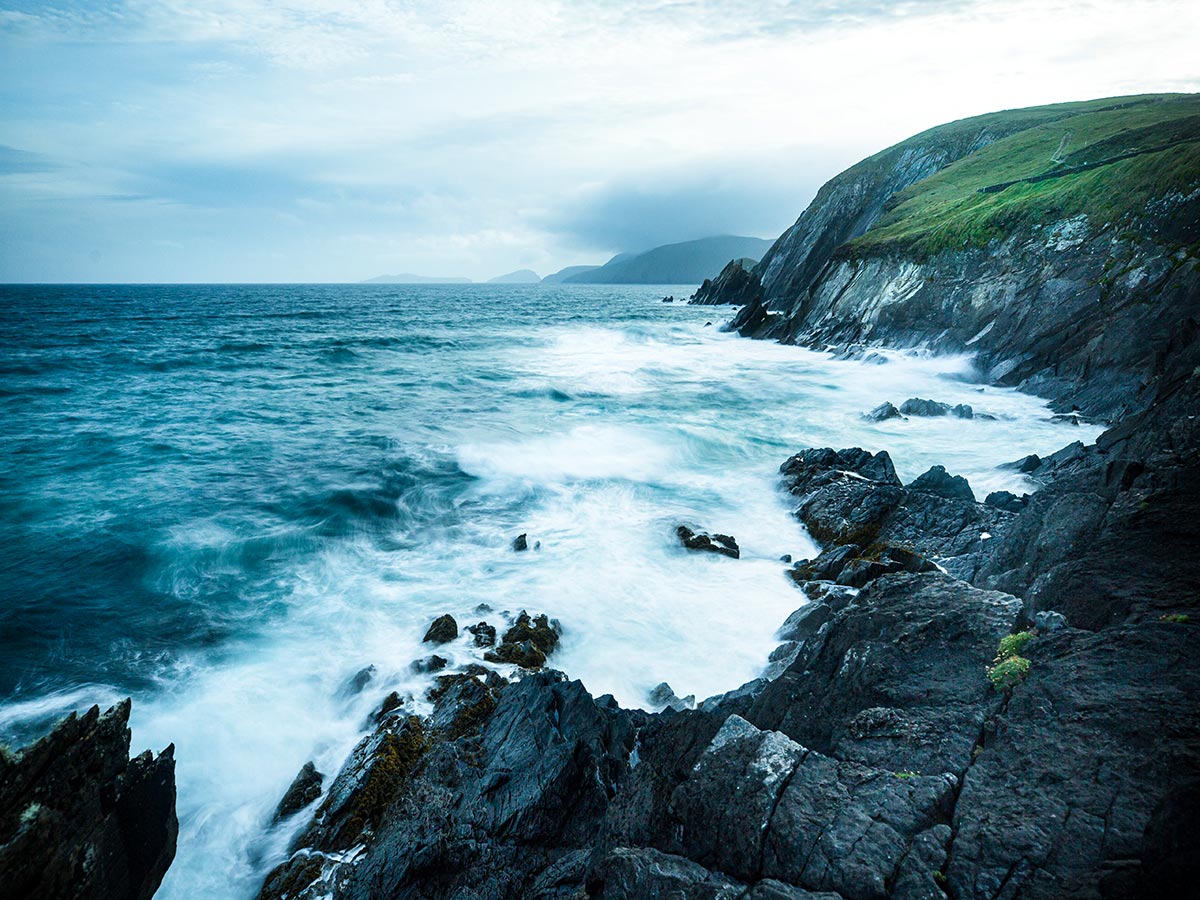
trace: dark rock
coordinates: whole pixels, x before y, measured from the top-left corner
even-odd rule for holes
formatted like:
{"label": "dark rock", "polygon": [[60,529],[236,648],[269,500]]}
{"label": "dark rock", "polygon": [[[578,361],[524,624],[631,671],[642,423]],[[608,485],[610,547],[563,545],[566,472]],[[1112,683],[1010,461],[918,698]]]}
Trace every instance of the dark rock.
{"label": "dark rock", "polygon": [[684,698],[677,697],[668,683],[662,682],[650,691],[647,697],[649,704],[656,709],[668,708],[679,711],[696,707],[694,694]]}
{"label": "dark rock", "polygon": [[517,552],[529,550],[529,546],[526,533],[522,533],[515,538],[512,542],[512,549]]}
{"label": "dark rock", "polygon": [[392,691],[383,700],[379,709],[375,714],[374,719],[377,722],[396,710],[402,708],[404,704],[404,700],[397,691]]}
{"label": "dark rock", "polygon": [[474,625],[467,626],[466,630],[474,636],[474,642],[477,647],[487,647],[495,644],[497,635],[496,628],[485,622],[480,622]]}
{"label": "dark rock", "polygon": [[503,636],[503,641],[492,650],[485,653],[484,660],[516,665],[523,668],[539,668],[544,665],[548,656],[556,649],[559,638],[557,627],[543,614],[532,618],[524,611],[519,614],[514,624]]}
{"label": "dark rock", "polygon": [[995,491],[988,494],[984,502],[985,504],[1007,512],[1019,513],[1024,509],[1028,502],[1029,495],[1018,496],[1008,491]]}
{"label": "dark rock", "polygon": [[912,398],[901,404],[899,412],[906,415],[930,417],[945,416],[951,412],[951,408],[948,404],[926,399]]}
{"label": "dark rock", "polygon": [[423,642],[430,642],[440,644],[447,643],[454,640],[458,637],[458,628],[456,620],[450,614],[445,614],[434,620],[423,638]]}
{"label": "dark rock", "polygon": [[1024,474],[1028,474],[1036,471],[1042,464],[1041,458],[1035,454],[1031,454],[1019,460],[1002,464],[996,468],[1014,470]]}
{"label": "dark rock", "polygon": [[95,898],[106,900],[148,900],[156,891],[175,854],[178,829],[175,807],[173,744],[155,758],[149,751],[130,759],[129,702],[128,698],[103,713],[95,706],[81,716],[72,713],[44,737],[15,754],[0,751],[0,873],[4,895],[15,900]]}
{"label": "dark rock", "polygon": [[411,670],[418,673],[428,673],[440,671],[448,665],[448,660],[441,656],[435,654],[418,660],[413,661],[410,665]]}
{"label": "dark rock", "polygon": [[1066,617],[1060,613],[1053,611],[1042,611],[1035,614],[1034,619],[1035,626],[1040,632],[1051,633],[1063,630],[1069,626]]}
{"label": "dark rock", "polygon": [[974,503],[975,498],[967,480],[961,476],[950,475],[943,466],[935,465],[911,483],[908,489],[931,494],[952,500],[963,500]]}
{"label": "dark rock", "polygon": [[815,634],[821,627],[832,618],[833,611],[829,605],[819,602],[811,602],[793,612],[778,630],[775,636],[784,641],[803,641]]}
{"label": "dark rock", "polygon": [[890,402],[886,402],[874,408],[869,412],[863,414],[863,418],[870,421],[884,421],[894,418],[903,418],[901,412]]}
{"label": "dark rock", "polygon": [[836,582],[840,585],[857,588],[861,588],[878,577],[893,572],[903,571],[904,567],[902,563],[860,557],[849,562],[838,575]]}
{"label": "dark rock", "polygon": [[995,655],[999,639],[1010,632],[1021,611],[1021,601],[1005,594],[979,590],[941,573],[897,573],[876,579],[804,644],[792,668],[767,686],[743,715],[760,728],[778,730],[804,745],[827,755],[895,771],[958,772],[966,768],[983,722],[997,700],[984,671]]}
{"label": "dark rock", "polygon": [[683,857],[665,854],[656,850],[643,848],[617,848],[605,854],[589,870],[586,884],[587,896],[596,900],[651,900],[657,898],[685,898],[689,900],[739,900],[745,893],[745,887],[718,873],[714,873]]}
{"label": "dark rock", "polygon": [[828,581],[835,581],[847,563],[861,554],[861,548],[856,544],[845,544],[825,549],[815,560],[804,560],[795,564],[791,571],[791,576],[798,584],[809,580]]}
{"label": "dark rock", "polygon": [[361,669],[344,684],[341,690],[340,695],[344,697],[350,697],[359,694],[373,678],[376,672],[376,667],[373,665],[369,665]]}
{"label": "dark rock", "polygon": [[740,550],[735,539],[731,536],[720,534],[711,534],[695,531],[685,525],[680,524],[676,529],[676,533],[682,544],[688,549],[716,553],[736,559],[740,558]]}
{"label": "dark rock", "polygon": [[754,302],[761,295],[761,286],[752,271],[744,268],[742,259],[736,259],[729,262],[714,280],[706,279],[688,301],[690,304],[707,305],[729,304],[741,306]]}
{"label": "dark rock", "polygon": [[[972,407],[967,404],[958,404],[950,409],[950,414],[955,417],[963,419],[974,419],[976,415]],[[991,416],[979,416],[982,418],[995,418]]]}
{"label": "dark rock", "polygon": [[[950,896],[1019,896],[1028,897],[1171,896],[1149,890],[1137,865],[1156,811],[1197,772],[1196,748],[1200,746],[1200,720],[1189,714],[1194,708],[1194,670],[1188,670],[1200,647],[1193,629],[1116,624],[1097,633],[1071,629],[1039,637],[1028,653],[1033,663],[1028,678],[1014,689],[999,723],[985,731],[981,752],[967,771],[953,817],[954,842],[946,871]],[[1179,841],[1189,847],[1180,856],[1195,858],[1196,837],[1194,833]]]}
{"label": "dark rock", "polygon": [[857,589],[825,581],[811,581],[803,583],[801,587],[806,596],[813,602],[823,602],[836,612],[844,608],[860,593]]}
{"label": "dark rock", "polygon": [[310,804],[320,796],[324,778],[323,774],[317,771],[313,762],[309,761],[304,764],[289,787],[278,805],[274,815],[275,823],[291,816]]}
{"label": "dark rock", "polygon": [[784,554],[780,556],[780,562],[789,564],[793,562],[792,554]]}

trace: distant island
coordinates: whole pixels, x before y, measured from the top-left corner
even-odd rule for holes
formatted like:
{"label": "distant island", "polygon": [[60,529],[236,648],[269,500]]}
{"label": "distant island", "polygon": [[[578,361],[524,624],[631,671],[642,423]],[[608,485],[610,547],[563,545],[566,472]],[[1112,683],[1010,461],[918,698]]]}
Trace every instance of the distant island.
{"label": "distant island", "polygon": [[[754,237],[723,235],[665,245],[642,252],[625,252],[617,254],[602,265],[573,265],[541,278],[531,269],[521,269],[488,279],[487,284],[698,284],[717,275],[731,261],[739,259],[749,271],[771,246],[772,241]],[[368,279],[363,283],[390,284],[475,283],[469,278],[433,277],[410,274],[383,275]]]}
{"label": "distant island", "polygon": [[621,254],[602,266],[571,274],[561,280],[569,284],[698,284],[717,273],[733,259],[748,258],[758,261],[767,251],[774,241],[751,237],[726,235],[706,238],[661,246],[637,255]]}

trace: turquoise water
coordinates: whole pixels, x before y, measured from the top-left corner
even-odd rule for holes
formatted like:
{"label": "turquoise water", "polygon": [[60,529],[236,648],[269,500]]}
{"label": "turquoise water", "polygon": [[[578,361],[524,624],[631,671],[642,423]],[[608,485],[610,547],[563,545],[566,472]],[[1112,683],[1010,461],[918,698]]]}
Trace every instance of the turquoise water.
{"label": "turquoise water", "polygon": [[[811,444],[888,449],[905,479],[937,463],[968,477],[980,498],[990,489],[1028,489],[1019,476],[993,468],[1000,462],[1093,437],[1096,431],[1051,423],[1041,400],[972,383],[969,360],[892,355],[882,366],[723,335],[714,325],[729,311],[658,302],[686,286],[306,286],[0,287],[0,540],[0,737],[19,743],[67,711],[133,694],[133,750],[177,744],[180,850],[161,897],[253,897],[263,872],[282,857],[288,833],[264,828],[274,804],[305,759],[335,772],[382,696],[394,689],[419,695],[426,682],[408,664],[429,652],[419,641],[433,616],[450,611],[462,624],[526,608],[558,617],[565,633],[555,665],[633,706],[660,680],[698,698],[729,689],[759,674],[780,621],[805,599],[785,580],[780,555],[814,551],[777,488],[776,469],[789,454]],[[935,419],[866,423],[860,412],[910,395],[970,404],[996,421]],[[736,535],[744,552],[737,561],[685,553],[672,537],[679,520]],[[370,663],[377,673],[362,695],[345,697],[345,680]],[[477,658],[465,638],[444,653],[456,664]],[[523,531],[541,550],[515,555],[509,541]]]}

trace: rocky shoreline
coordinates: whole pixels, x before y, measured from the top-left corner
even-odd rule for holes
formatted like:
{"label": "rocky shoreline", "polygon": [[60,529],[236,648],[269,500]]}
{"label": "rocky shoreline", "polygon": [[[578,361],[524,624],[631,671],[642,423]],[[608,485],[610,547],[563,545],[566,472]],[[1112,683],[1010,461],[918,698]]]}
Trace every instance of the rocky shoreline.
{"label": "rocky shoreline", "polygon": [[[1162,388],[1148,410],[1103,434],[1094,446],[1073,445],[1051,459],[1020,461],[1043,485],[1014,510],[976,501],[968,485],[939,466],[905,486],[885,452],[825,448],[802,451],[781,465],[781,486],[823,552],[784,568],[809,599],[783,625],[763,677],[691,708],[664,687],[662,713],[626,710],[547,666],[558,640],[555,622],[523,613],[500,628],[486,620],[469,626],[482,662],[438,676],[423,716],[418,698],[382,697],[374,728],[330,782],[307,766],[281,803],[276,820],[306,815],[289,857],[265,879],[261,900],[397,897],[705,897],[836,898],[1153,897],[1179,891],[1200,873],[1193,839],[1200,773],[1200,633],[1192,621],[1200,588],[1193,566],[1200,496],[1200,393],[1195,373]],[[63,854],[77,867],[100,846],[112,861],[86,870],[95,897],[149,897],[174,853],[172,751],[128,761],[128,702],[107,713],[70,718],[40,743],[3,763],[4,830],[0,842],[5,869],[52,872]],[[680,526],[679,539],[688,548],[737,557],[734,538]],[[46,817],[26,810],[58,807],[74,829],[29,837]],[[459,635],[458,623],[446,615],[425,636],[433,646]],[[63,786],[82,777],[99,803],[80,807]],[[102,764],[73,761],[102,745]],[[52,888],[17,896],[73,896]]]}

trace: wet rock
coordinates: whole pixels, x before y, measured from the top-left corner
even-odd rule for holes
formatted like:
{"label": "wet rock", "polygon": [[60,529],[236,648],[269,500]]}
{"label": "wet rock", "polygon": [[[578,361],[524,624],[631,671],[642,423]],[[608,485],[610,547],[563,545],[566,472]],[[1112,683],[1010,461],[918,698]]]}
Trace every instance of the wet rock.
{"label": "wet rock", "polygon": [[792,554],[784,554],[779,557],[780,562],[789,564],[793,562]]}
{"label": "wet rock", "polygon": [[698,290],[689,299],[689,304],[710,305],[728,304],[741,306],[752,303],[761,295],[761,286],[756,276],[748,269],[743,266],[744,259],[736,259],[729,262],[715,279],[705,279]]}
{"label": "wet rock", "polygon": [[669,708],[678,711],[695,708],[695,695],[690,695],[682,699],[676,695],[668,683],[662,682],[650,691],[647,696],[647,700],[652,707],[659,709]]}
{"label": "wet rock", "polygon": [[916,479],[908,486],[910,490],[918,491],[953,500],[975,501],[974,495],[966,479],[961,476],[949,474],[943,466],[935,465]]}
{"label": "wet rock", "polygon": [[156,757],[148,751],[130,759],[129,702],[128,698],[101,714],[98,706],[63,719],[49,734],[15,754],[0,752],[0,869],[5,897],[45,900],[100,898],[115,900],[150,900],[175,855],[178,826],[176,819],[173,744]]}
{"label": "wet rock", "polygon": [[1007,512],[1020,513],[1028,503],[1028,495],[1019,496],[1007,491],[995,491],[989,493],[984,500],[985,504]]}
{"label": "wet rock", "polygon": [[441,656],[435,654],[418,660],[413,661],[410,665],[411,670],[418,673],[428,673],[440,671],[448,666],[448,660]]}
{"label": "wet rock", "polygon": [[376,667],[373,665],[369,665],[361,669],[344,684],[340,692],[340,696],[347,697],[355,696],[360,693],[373,678],[376,673]]}
{"label": "wet rock", "polygon": [[812,602],[794,611],[777,631],[776,636],[783,641],[803,641],[815,634],[822,626],[832,618],[833,610],[828,604],[820,602]]}
{"label": "wet rock", "polygon": [[890,402],[884,402],[870,411],[863,414],[863,418],[869,421],[884,421],[895,418],[904,418],[901,412]]}
{"label": "wet rock", "polygon": [[929,417],[945,416],[950,413],[952,407],[948,404],[926,399],[910,398],[901,404],[899,411],[905,415]]}
{"label": "wet rock", "polygon": [[683,545],[690,550],[710,552],[727,556],[736,559],[740,558],[740,550],[736,541],[732,536],[720,534],[711,534],[695,531],[687,526],[680,524],[676,529],[676,533]]}
{"label": "wet rock", "polygon": [[[967,404],[957,404],[950,409],[950,414],[955,417],[963,419],[974,419],[976,415],[972,407]],[[986,416],[986,418],[992,419],[992,416]]]}
{"label": "wet rock", "polygon": [[996,468],[1018,471],[1023,474],[1028,474],[1036,471],[1042,464],[1041,458],[1035,454],[1031,454],[1012,462],[1002,464]]}
{"label": "wet rock", "polygon": [[515,538],[512,542],[512,550],[517,552],[526,551],[529,549],[527,534],[523,533]]}
{"label": "wet rock", "polygon": [[458,637],[458,628],[456,620],[450,614],[445,614],[434,620],[424,636],[423,641],[440,644],[447,643],[454,640]]}
{"label": "wet rock", "polygon": [[398,692],[393,691],[386,696],[374,716],[374,720],[378,722],[391,713],[403,707],[405,701]]}
{"label": "wet rock", "polygon": [[484,657],[487,661],[511,664],[524,668],[539,668],[545,665],[546,659],[556,649],[559,639],[558,628],[543,614],[533,617],[522,611],[512,626],[505,632],[502,642],[492,650],[485,653]]}
{"label": "wet rock", "polygon": [[845,544],[825,549],[815,560],[803,560],[795,564],[791,571],[791,577],[798,583],[812,580],[825,581],[834,581],[849,561],[858,557],[863,549],[856,544]]}
{"label": "wet rock", "polygon": [[651,900],[655,898],[686,898],[690,900],[738,900],[745,894],[745,887],[684,857],[667,854],[648,848],[617,848],[607,853],[596,862],[588,873],[586,885],[587,895],[595,900]]}
{"label": "wet rock", "polygon": [[813,602],[822,602],[826,604],[835,612],[846,607],[860,593],[857,589],[825,581],[810,581],[802,583],[801,587],[805,595]]}
{"label": "wet rock", "polygon": [[315,769],[315,764],[309,760],[302,767],[285,793],[276,809],[273,821],[278,822],[295,814],[318,798],[321,793],[324,775]]}
{"label": "wet rock", "polygon": [[466,630],[474,636],[474,644],[478,647],[486,647],[493,646],[496,641],[497,632],[495,627],[490,625],[486,622],[482,621],[474,625],[467,626]]}
{"label": "wet rock", "polygon": [[1042,611],[1035,614],[1034,619],[1034,623],[1039,632],[1050,633],[1060,631],[1068,627],[1068,622],[1065,616],[1055,611]]}

